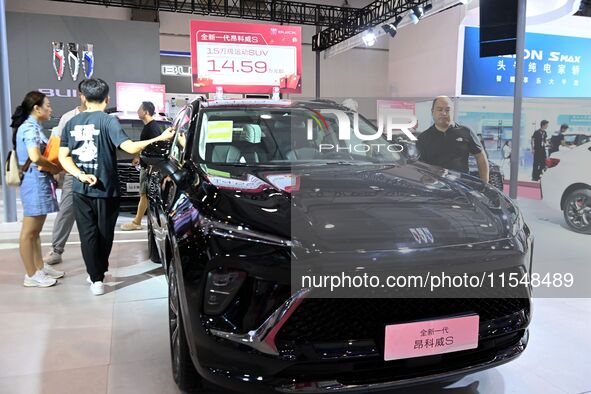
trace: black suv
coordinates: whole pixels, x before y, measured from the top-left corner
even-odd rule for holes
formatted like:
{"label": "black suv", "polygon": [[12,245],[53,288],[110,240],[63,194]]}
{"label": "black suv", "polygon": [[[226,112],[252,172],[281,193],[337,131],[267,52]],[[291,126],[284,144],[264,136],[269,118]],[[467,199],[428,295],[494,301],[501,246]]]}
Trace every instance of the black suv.
{"label": "black suv", "polygon": [[[201,389],[204,380],[229,389],[254,393],[282,393],[364,392],[451,378],[500,365],[521,355],[527,344],[531,314],[529,286],[514,293],[495,287],[493,297],[477,288],[438,297],[410,297],[403,290],[396,298],[379,289],[364,297],[352,290],[334,297],[321,297],[324,290],[317,286],[299,286],[294,277],[318,268],[330,270],[349,262],[356,274],[394,269],[450,269],[471,265],[497,276],[498,270],[522,276],[531,269],[532,234],[514,203],[495,188],[474,177],[411,161],[400,154],[400,146],[385,140],[370,123],[344,107],[324,102],[308,102],[239,100],[196,101],[181,111],[175,121],[177,132],[171,146],[156,144],[143,153],[149,168],[149,244],[162,260],[168,282],[171,359],[174,378],[181,390]],[[448,320],[474,321],[464,332],[473,336],[469,345],[453,349],[454,337],[435,338],[430,342],[404,337],[393,340],[391,335],[407,325],[432,324],[448,334]],[[411,346],[406,354],[399,353],[397,345]],[[357,122],[358,129],[339,128]],[[356,145],[346,145],[343,135]],[[433,335],[431,327],[423,335]]]}

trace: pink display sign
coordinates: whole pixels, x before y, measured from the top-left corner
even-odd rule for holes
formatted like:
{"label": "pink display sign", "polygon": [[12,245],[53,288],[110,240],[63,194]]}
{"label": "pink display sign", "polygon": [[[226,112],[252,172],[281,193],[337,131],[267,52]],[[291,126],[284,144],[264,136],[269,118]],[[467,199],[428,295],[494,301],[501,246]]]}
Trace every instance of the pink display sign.
{"label": "pink display sign", "polygon": [[117,110],[123,112],[136,112],[143,101],[149,101],[153,103],[158,113],[165,113],[165,98],[166,94],[165,85],[161,84],[130,83],[122,82],[116,82],[116,90]]}
{"label": "pink display sign", "polygon": [[301,39],[301,27],[291,26],[191,20],[191,29],[192,91],[200,93],[213,92],[220,86],[226,93],[273,93],[273,88],[277,88],[284,93],[301,93],[302,60]]}
{"label": "pink display sign", "polygon": [[377,109],[379,114],[380,108],[395,109],[410,110],[414,115],[416,107],[416,102],[411,102],[395,100],[377,100]]}
{"label": "pink display sign", "polygon": [[478,348],[479,318],[478,314],[469,316],[390,325],[385,328],[385,342],[384,357],[385,361],[426,356]]}

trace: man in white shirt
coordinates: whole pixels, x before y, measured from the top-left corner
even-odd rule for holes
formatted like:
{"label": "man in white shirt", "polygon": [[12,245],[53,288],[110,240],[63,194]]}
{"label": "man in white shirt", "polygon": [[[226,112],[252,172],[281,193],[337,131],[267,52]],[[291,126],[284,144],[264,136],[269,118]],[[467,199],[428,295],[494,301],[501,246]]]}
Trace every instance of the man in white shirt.
{"label": "man in white shirt", "polygon": [[[73,176],[64,171],[64,178],[61,197],[60,201],[59,210],[53,226],[52,237],[52,249],[44,258],[44,263],[51,265],[57,264],[62,262],[62,255],[67,241],[74,224],[75,220],[72,191]],[[80,105],[77,107],[67,112],[61,117],[57,127],[57,130],[60,137],[66,123],[81,112],[86,110],[85,98],[80,94],[80,82],[78,89],[78,95],[80,98]]]}

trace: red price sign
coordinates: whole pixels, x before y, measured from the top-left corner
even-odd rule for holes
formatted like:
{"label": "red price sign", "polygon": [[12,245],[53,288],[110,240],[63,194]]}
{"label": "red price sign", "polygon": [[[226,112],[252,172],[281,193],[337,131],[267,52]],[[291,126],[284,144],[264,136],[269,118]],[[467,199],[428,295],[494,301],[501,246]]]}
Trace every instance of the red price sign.
{"label": "red price sign", "polygon": [[225,93],[272,93],[274,87],[279,87],[283,93],[301,93],[302,62],[301,57],[301,28],[297,26],[290,26],[202,21],[191,21],[192,92],[216,92],[216,87],[222,87]]}

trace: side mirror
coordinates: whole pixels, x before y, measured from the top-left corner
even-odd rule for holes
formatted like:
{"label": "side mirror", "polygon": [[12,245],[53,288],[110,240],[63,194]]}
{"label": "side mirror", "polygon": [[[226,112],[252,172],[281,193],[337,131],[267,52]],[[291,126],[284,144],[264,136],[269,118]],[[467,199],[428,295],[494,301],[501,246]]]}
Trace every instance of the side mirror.
{"label": "side mirror", "polygon": [[167,160],[170,151],[171,145],[171,141],[159,141],[149,145],[143,150],[140,155],[142,161],[148,165],[158,166],[162,165],[163,161]]}

